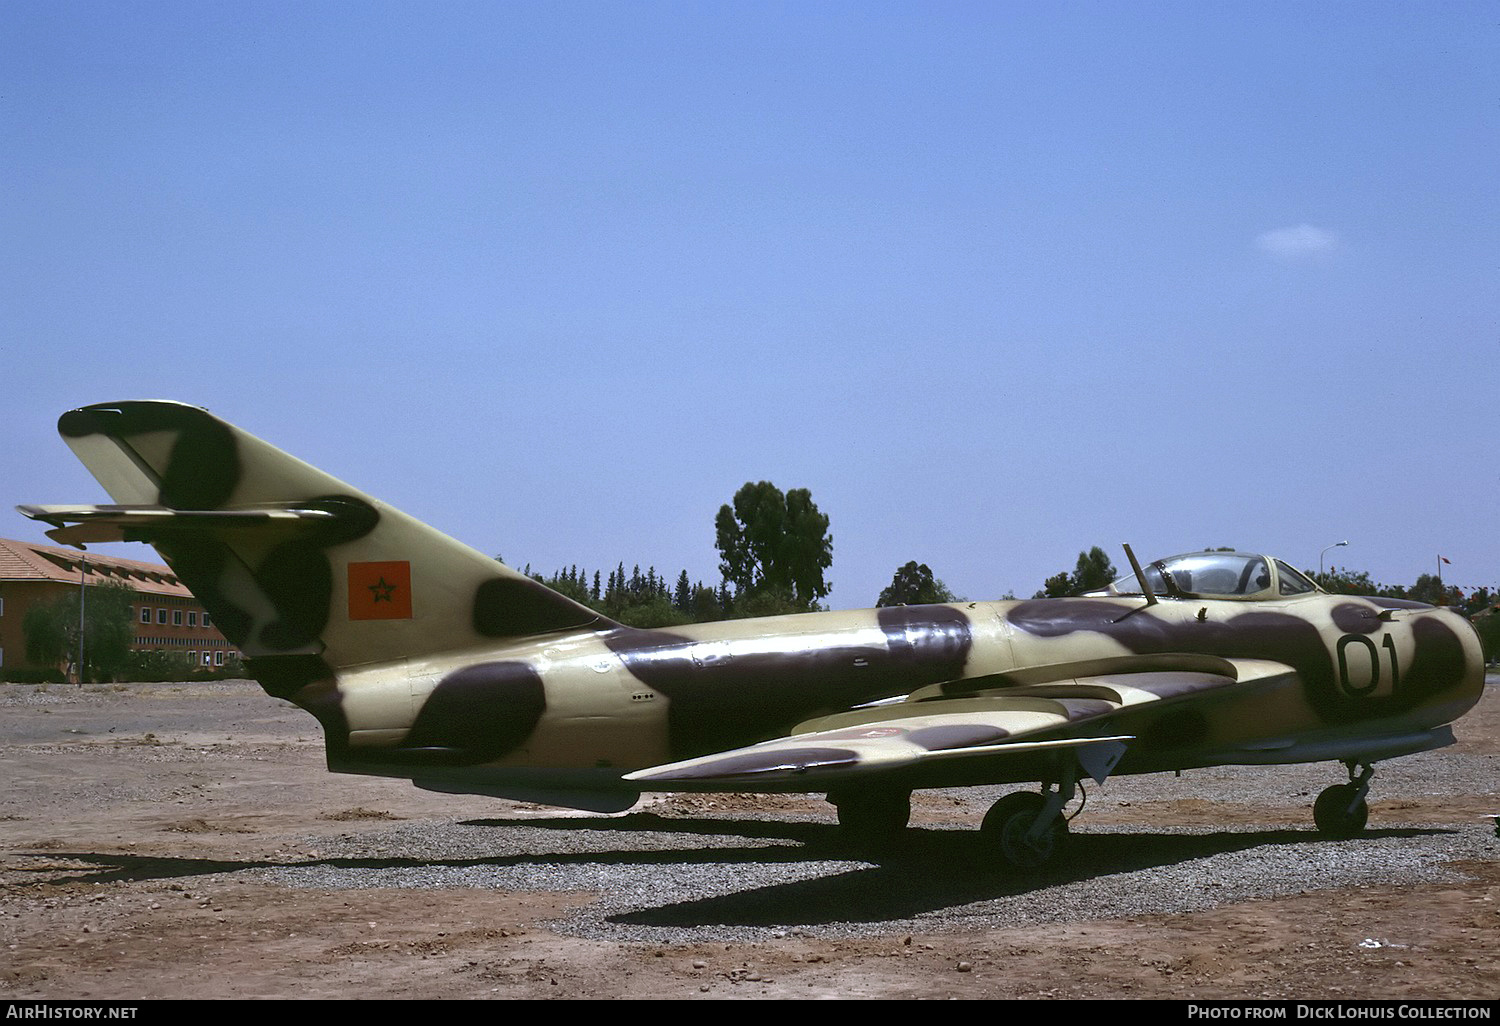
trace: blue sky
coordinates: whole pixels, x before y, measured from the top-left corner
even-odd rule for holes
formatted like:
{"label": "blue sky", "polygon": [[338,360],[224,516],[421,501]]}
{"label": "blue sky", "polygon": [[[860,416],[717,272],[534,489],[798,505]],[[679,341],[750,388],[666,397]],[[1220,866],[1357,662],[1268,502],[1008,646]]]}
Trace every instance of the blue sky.
{"label": "blue sky", "polygon": [[[0,368],[8,385],[1,413],[0,503],[105,500],[54,433],[59,412],[89,402],[160,396],[198,403],[487,552],[542,570],[639,564],[717,582],[712,516],[747,479],[808,488],[833,525],[832,607],[869,606],[900,564],[916,558],[969,599],[1029,594],[1088,547],[1130,541],[1143,556],[1230,544],[1316,567],[1320,550],[1387,583],[1409,583],[1447,555],[1449,579],[1467,587],[1500,583],[1500,467],[1493,438],[1500,381],[1500,22],[1491,3],[46,3],[0,5]],[[43,540],[37,527],[14,515],[0,535]]]}

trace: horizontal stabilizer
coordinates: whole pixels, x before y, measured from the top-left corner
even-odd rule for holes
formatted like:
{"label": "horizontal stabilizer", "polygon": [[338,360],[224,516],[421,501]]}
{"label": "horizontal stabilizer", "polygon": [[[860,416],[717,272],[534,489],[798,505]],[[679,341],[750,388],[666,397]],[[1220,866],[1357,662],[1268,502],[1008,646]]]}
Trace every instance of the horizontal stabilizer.
{"label": "horizontal stabilizer", "polygon": [[341,514],[326,501],[321,508],[310,505],[268,505],[222,510],[179,510],[157,505],[20,505],[17,510],[31,519],[54,525],[47,535],[62,544],[83,548],[85,543],[147,541],[163,532],[214,530],[273,530],[291,532],[314,525],[337,521]]}

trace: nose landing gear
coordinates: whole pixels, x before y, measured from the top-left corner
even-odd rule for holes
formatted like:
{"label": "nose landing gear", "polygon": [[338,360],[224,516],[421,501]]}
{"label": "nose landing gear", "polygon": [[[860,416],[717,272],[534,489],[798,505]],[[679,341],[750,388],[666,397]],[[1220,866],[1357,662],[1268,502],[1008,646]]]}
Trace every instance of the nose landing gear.
{"label": "nose landing gear", "polygon": [[1374,770],[1371,764],[1358,764],[1351,759],[1345,762],[1350,778],[1350,783],[1330,786],[1320,793],[1314,805],[1314,821],[1320,831],[1331,838],[1344,839],[1356,836],[1364,830],[1368,817],[1366,797]]}

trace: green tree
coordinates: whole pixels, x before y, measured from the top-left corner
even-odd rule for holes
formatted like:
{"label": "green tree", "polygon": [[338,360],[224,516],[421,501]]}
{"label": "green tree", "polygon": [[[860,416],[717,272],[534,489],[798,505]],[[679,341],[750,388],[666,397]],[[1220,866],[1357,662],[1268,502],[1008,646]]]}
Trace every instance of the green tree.
{"label": "green tree", "polygon": [[135,596],[132,590],[124,584],[112,582],[89,590],[86,602],[85,626],[87,631],[85,650],[88,670],[94,679],[110,679],[119,674],[129,661],[131,645],[134,639],[134,619],[133,615]]}
{"label": "green tree", "polygon": [[607,589],[602,587],[602,571],[594,571],[591,586],[588,572],[574,565],[546,577],[533,573],[531,578],[628,626],[646,628],[663,627],[722,619],[723,611],[714,589],[702,583],[692,584],[685,569],[677,575],[675,588],[670,587],[667,576],[657,574],[653,565],[643,573],[636,564],[632,573],[627,575],[622,561],[609,576]]}
{"label": "green tree", "polygon": [[[1367,571],[1354,571],[1347,568],[1334,567],[1323,574],[1323,580],[1319,581],[1321,587],[1328,593],[1342,595],[1373,596],[1381,594],[1383,588],[1374,582]],[[1318,580],[1318,574],[1313,573],[1306,575],[1314,580]]]}
{"label": "green tree", "polygon": [[26,657],[29,662],[54,666],[76,654],[77,612],[76,599],[69,602],[71,609],[64,609],[62,599],[51,603],[36,605],[28,610],[22,623]]}
{"label": "green tree", "polygon": [[1437,575],[1423,573],[1407,592],[1407,597],[1413,600],[1438,605],[1458,605],[1463,603],[1463,596],[1457,588],[1443,585]]}
{"label": "green tree", "polygon": [[1486,662],[1494,662],[1500,659],[1500,607],[1491,607],[1489,611],[1474,616],[1472,621],[1480,638]]}
{"label": "green tree", "polygon": [[930,568],[925,564],[910,561],[895,572],[891,584],[880,593],[877,602],[878,607],[956,602],[956,596],[939,580],[935,578]]}
{"label": "green tree", "polygon": [[724,618],[725,614],[718,592],[712,588],[700,582],[692,587],[689,612],[694,622],[709,622]]}
{"label": "green tree", "polygon": [[[1374,581],[1366,570],[1355,570],[1345,567],[1334,567],[1324,572],[1323,579],[1318,582],[1326,593],[1338,595],[1350,595],[1406,599],[1415,597],[1407,587],[1400,585],[1387,585]],[[1303,571],[1308,578],[1317,581],[1319,576],[1316,572]],[[1428,575],[1432,583],[1432,594],[1436,594],[1435,578]]]}
{"label": "green tree", "polygon": [[550,577],[545,578],[538,574],[531,575],[533,579],[581,604],[593,606],[595,604],[586,584],[586,574],[580,575],[575,567],[565,571],[560,570]]}
{"label": "green tree", "polygon": [[790,606],[788,611],[813,609],[831,590],[823,574],[831,566],[832,548],[828,517],[819,511],[806,488],[783,493],[770,482],[747,483],[736,493],[731,504],[722,505],[715,522],[722,577],[737,586],[736,607]]}
{"label": "green tree", "polygon": [[1073,594],[1071,575],[1065,571],[1045,579],[1042,590],[1038,591],[1034,597],[1043,598],[1065,597]]}
{"label": "green tree", "polygon": [[1036,593],[1035,598],[1052,597],[1063,597],[1104,588],[1119,576],[1103,548],[1096,546],[1085,552],[1080,552],[1073,573],[1062,572],[1046,579],[1042,590]]}
{"label": "green tree", "polygon": [[690,616],[672,605],[670,599],[663,595],[654,595],[623,607],[615,617],[619,622],[627,626],[642,628],[653,628],[675,626],[691,622]]}
{"label": "green tree", "polygon": [[1101,589],[1110,584],[1119,574],[1103,549],[1095,545],[1086,553],[1080,553],[1073,576],[1074,589],[1081,592]]}
{"label": "green tree", "polygon": [[[80,673],[80,679],[108,679],[117,675],[127,664],[134,635],[133,604],[135,597],[129,586],[112,582],[88,588],[84,600],[83,646],[85,663]],[[50,603],[33,607],[23,620],[22,627],[28,661],[54,665],[68,659],[76,662],[79,645],[79,597],[75,594],[67,594]]]}
{"label": "green tree", "polygon": [[1500,595],[1493,593],[1487,588],[1482,587],[1466,595],[1459,607],[1460,611],[1471,618],[1486,614],[1496,609],[1500,599]]}

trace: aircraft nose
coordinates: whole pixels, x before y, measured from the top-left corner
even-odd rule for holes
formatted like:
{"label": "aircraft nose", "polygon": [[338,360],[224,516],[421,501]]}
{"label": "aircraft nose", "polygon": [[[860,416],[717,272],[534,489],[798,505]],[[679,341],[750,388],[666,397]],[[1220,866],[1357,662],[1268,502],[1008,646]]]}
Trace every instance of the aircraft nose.
{"label": "aircraft nose", "polygon": [[1463,648],[1465,667],[1465,677],[1476,682],[1478,687],[1482,689],[1485,673],[1484,647],[1476,626],[1468,617],[1455,612],[1453,618],[1463,625],[1456,628]]}

